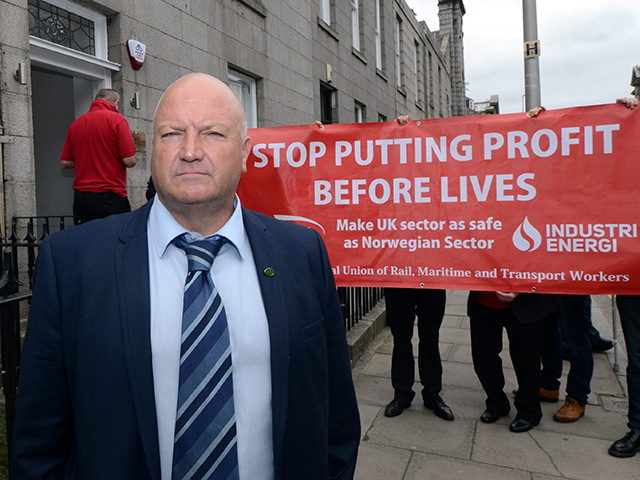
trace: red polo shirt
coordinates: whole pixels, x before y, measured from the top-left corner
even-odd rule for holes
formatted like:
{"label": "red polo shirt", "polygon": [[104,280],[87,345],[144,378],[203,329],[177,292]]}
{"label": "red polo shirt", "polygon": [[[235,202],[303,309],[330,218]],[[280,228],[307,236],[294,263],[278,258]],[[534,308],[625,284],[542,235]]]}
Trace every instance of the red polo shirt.
{"label": "red polo shirt", "polygon": [[92,192],[103,192],[112,191],[123,197],[127,197],[126,186],[126,168],[122,163],[121,159],[135,155],[136,151],[132,138],[129,126],[124,116],[120,114],[114,106],[102,99],[93,100],[89,111],[79,117],[69,126],[61,157],[62,161],[74,161],[75,167],[73,190]]}

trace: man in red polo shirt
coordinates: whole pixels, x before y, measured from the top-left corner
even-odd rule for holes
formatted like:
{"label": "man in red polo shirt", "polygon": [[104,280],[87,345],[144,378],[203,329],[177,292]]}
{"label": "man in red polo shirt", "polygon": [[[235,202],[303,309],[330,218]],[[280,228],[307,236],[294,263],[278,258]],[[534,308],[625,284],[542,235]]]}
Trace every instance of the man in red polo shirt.
{"label": "man in red polo shirt", "polygon": [[110,89],[101,89],[97,94],[88,112],[80,116],[69,126],[61,157],[62,168],[75,168],[73,187],[74,191],[73,213],[77,224],[118,213],[125,213],[131,210],[126,191],[126,169],[136,165],[136,148],[133,142],[129,126],[124,116],[118,112],[120,98],[117,91]]}

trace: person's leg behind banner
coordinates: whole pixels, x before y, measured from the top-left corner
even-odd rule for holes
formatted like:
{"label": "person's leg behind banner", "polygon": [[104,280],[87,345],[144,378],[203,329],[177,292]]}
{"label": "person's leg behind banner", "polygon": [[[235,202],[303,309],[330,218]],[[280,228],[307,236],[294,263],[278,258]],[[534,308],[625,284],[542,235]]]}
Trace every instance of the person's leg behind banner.
{"label": "person's leg behind banner", "polygon": [[640,295],[618,295],[616,299],[625,340],[628,358],[627,375],[627,380],[629,400],[628,419],[628,426],[630,430],[625,436],[613,443],[609,449],[610,454],[617,457],[632,457],[640,450]]}
{"label": "person's leg behind banner", "polygon": [[593,355],[588,334],[590,311],[588,307],[589,295],[560,295],[563,304],[561,326],[568,350],[570,364],[570,368],[567,378],[567,396],[563,405],[552,417],[557,421],[567,423],[576,421],[584,415],[590,391],[590,384],[593,373]]}
{"label": "person's leg behind banner", "polygon": [[444,317],[446,302],[446,290],[437,290],[425,289],[423,290],[416,290],[419,343],[418,356],[418,365],[420,380],[423,387],[422,393],[424,406],[434,412],[438,417],[449,421],[454,419],[454,415],[451,409],[444,401],[440,395],[442,388],[442,366],[439,348],[439,331]]}
{"label": "person's leg behind banner", "polygon": [[413,289],[399,288],[385,288],[385,300],[387,319],[393,338],[393,344],[391,374],[392,385],[394,390],[394,399],[385,407],[385,416],[392,417],[399,415],[410,406],[415,395],[413,390],[415,363],[413,353],[412,339],[416,314],[416,293]]}

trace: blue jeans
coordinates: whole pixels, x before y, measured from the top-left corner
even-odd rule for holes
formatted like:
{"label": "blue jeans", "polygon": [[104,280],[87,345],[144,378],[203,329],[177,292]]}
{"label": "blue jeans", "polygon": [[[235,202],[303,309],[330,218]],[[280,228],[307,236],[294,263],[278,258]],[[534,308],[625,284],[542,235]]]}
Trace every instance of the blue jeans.
{"label": "blue jeans", "polygon": [[633,430],[640,430],[640,295],[617,295],[617,305],[619,312],[628,354],[627,379],[629,399],[628,423],[628,427]]}
{"label": "blue jeans", "polygon": [[562,334],[568,351],[570,366],[570,370],[568,374],[566,393],[582,405],[587,405],[594,365],[593,356],[589,335],[589,328],[591,324],[591,298],[587,295],[560,295],[563,305],[561,321]]}

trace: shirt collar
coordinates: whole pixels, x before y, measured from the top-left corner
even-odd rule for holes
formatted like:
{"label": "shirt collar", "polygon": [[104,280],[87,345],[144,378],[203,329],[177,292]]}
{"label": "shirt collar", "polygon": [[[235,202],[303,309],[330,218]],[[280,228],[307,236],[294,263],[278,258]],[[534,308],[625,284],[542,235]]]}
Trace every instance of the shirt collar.
{"label": "shirt collar", "polygon": [[[200,234],[194,232],[190,232],[180,225],[178,222],[162,203],[156,195],[151,207],[147,223],[147,227],[154,244],[153,247],[159,259],[163,256],[174,238],[187,232],[197,237],[202,238]],[[230,241],[230,245],[234,246],[241,259],[246,258],[247,251],[250,247],[245,232],[243,221],[241,203],[237,195],[234,197],[234,211],[230,218],[216,234],[226,237]],[[221,251],[221,253],[226,249],[232,247],[225,245]]]}
{"label": "shirt collar", "polygon": [[95,99],[90,106],[90,110],[108,110],[119,113],[116,107],[107,101],[103,99]]}

